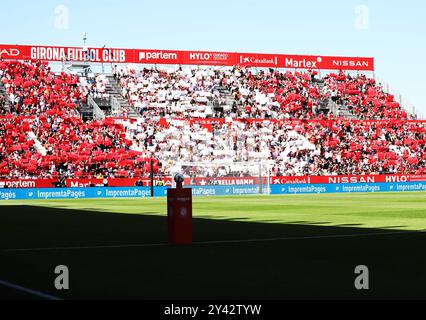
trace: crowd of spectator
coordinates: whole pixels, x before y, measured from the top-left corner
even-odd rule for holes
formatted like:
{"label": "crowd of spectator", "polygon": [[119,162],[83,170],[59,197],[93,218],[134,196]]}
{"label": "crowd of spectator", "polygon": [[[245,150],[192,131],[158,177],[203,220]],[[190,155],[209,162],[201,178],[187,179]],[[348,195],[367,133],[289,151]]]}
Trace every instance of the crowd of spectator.
{"label": "crowd of spectator", "polygon": [[[329,75],[317,80],[315,72],[295,73],[270,70],[255,73],[244,69],[206,69],[180,68],[173,70],[144,69],[138,72],[129,68],[116,69],[114,75],[123,87],[123,95],[129,99],[142,116],[135,121],[107,118],[103,121],[83,121],[78,114],[78,104],[85,103],[88,94],[101,98],[105,97],[107,78],[103,76],[81,78],[63,73],[54,76],[47,64],[39,62],[22,62],[0,61],[0,80],[10,101],[9,109],[5,110],[6,97],[0,94],[0,109],[3,114],[0,118],[0,177],[11,178],[149,177],[152,157],[155,173],[169,175],[179,170],[178,166],[183,163],[206,163],[213,164],[198,174],[211,176],[228,174],[220,164],[232,162],[262,163],[270,167],[272,176],[328,175],[341,174],[426,173],[426,124],[422,122],[409,122],[406,114],[392,96],[384,93],[374,81],[364,76],[351,77],[342,73]],[[329,99],[347,107],[361,119],[387,119],[384,121],[351,121],[320,114],[318,105]],[[225,88],[233,98],[234,103],[219,110],[212,107],[219,97],[221,88]],[[219,118],[223,121],[203,122],[194,118]]]}
{"label": "crowd of spectator", "polygon": [[[319,116],[319,103],[329,98],[314,83],[316,72],[294,73],[288,72],[284,73],[276,71],[262,71],[255,73],[247,69],[229,68],[218,69],[208,68],[180,68],[176,70],[161,70],[157,68],[145,68],[140,71],[127,68],[118,68],[114,70],[114,75],[119,81],[123,91],[123,96],[127,98],[131,104],[137,108],[142,116],[147,117],[159,116],[170,117],[212,118],[217,117],[248,118],[301,119],[311,119]],[[215,102],[220,102],[220,97],[219,89],[227,90],[233,98],[233,103],[221,105],[220,111],[215,106]]]}
{"label": "crowd of spectator", "polygon": [[314,79],[316,72],[282,72],[270,70],[269,72],[261,70],[257,73],[253,73],[249,70],[235,70],[232,76],[222,79],[222,86],[229,88],[236,102],[233,106],[237,118],[252,118],[293,119],[313,119],[319,117],[319,106],[322,101],[326,99],[325,92],[321,92]]}
{"label": "crowd of spectator", "polygon": [[422,123],[393,120],[369,123],[364,122],[334,121],[326,125],[316,124],[312,122],[305,123],[299,130],[310,141],[315,145],[319,153],[310,159],[309,173],[321,175],[348,174],[371,174],[394,173],[405,173],[422,174],[426,173],[426,123]]}
{"label": "crowd of spectator", "polygon": [[[0,175],[5,177],[26,179],[39,178],[57,178],[61,177],[74,178],[106,178],[148,176],[150,172],[150,158],[151,154],[147,153],[145,158],[143,153],[131,149],[132,141],[128,140],[123,125],[109,120],[84,122],[79,118],[67,118],[44,116],[29,118],[20,116],[15,118],[11,117],[4,117],[0,119]],[[154,171],[158,173],[159,167],[158,160],[154,160]]]}
{"label": "crowd of spectator", "polygon": [[[76,107],[79,102],[84,101],[85,97],[81,89],[78,85],[78,78],[67,74],[54,75],[47,65],[40,63],[0,62],[1,80],[12,103],[11,111],[0,119],[0,170],[1,176],[11,178],[20,178],[95,177],[130,177],[136,174],[140,175],[148,169],[146,165],[149,161],[141,157],[142,153],[130,150],[133,142],[126,138],[126,133],[122,124],[118,124],[113,120],[108,118],[103,121],[89,121],[85,122],[80,118]],[[155,170],[158,170],[158,160],[155,165]]]}
{"label": "crowd of spectator", "polygon": [[109,93],[107,93],[107,89],[108,81],[107,77],[103,74],[97,75],[91,74],[86,77],[79,77],[79,85],[80,89],[85,96],[90,95],[96,99],[103,99],[108,100],[110,97]]}
{"label": "crowd of spectator", "polygon": [[57,76],[52,73],[47,63],[38,62],[32,63],[24,63],[16,61],[10,62],[0,61],[0,80],[5,88],[10,101],[10,113],[16,115],[30,115],[34,116],[47,115],[53,115],[78,116],[76,109],[78,101],[85,100],[78,85],[78,77],[69,74],[63,73]]}
{"label": "crowd of spectator", "polygon": [[195,122],[191,123],[179,120],[155,125],[144,121],[128,126],[139,149],[152,151],[161,160],[164,173],[169,175],[180,170],[181,163],[205,163],[210,164],[197,174],[208,176],[220,175],[218,170],[222,170],[221,164],[237,163],[263,163],[271,169],[270,174],[274,176],[291,176],[314,175],[405,173],[426,174],[426,123],[391,121],[377,121],[372,123],[341,120],[290,123],[278,121],[235,121],[206,125]]}
{"label": "crowd of spectator", "polygon": [[[364,75],[330,74],[321,79],[316,71],[298,72],[282,72],[274,70],[262,70],[255,72],[250,69],[226,68],[188,68],[169,69],[145,68],[139,71],[125,67],[114,69],[114,75],[122,87],[122,94],[144,117],[163,116],[161,117],[211,118],[218,117],[276,119],[311,119],[326,118],[330,116],[330,110],[324,113],[330,100],[336,103],[338,108],[344,105],[358,119],[405,119],[409,117],[392,95],[384,93],[380,84]],[[221,97],[218,89],[228,90],[233,100],[217,109],[215,103],[220,101]]]}
{"label": "crowd of spectator", "polygon": [[360,119],[407,119],[407,114],[395,100],[394,96],[383,92],[381,85],[376,83],[375,79],[369,79],[364,75],[352,76],[341,73],[339,74],[331,74],[325,77],[325,83],[332,94],[332,99],[340,106],[345,105],[354,114]]}
{"label": "crowd of spectator", "polygon": [[209,103],[219,96],[214,87],[220,83],[220,76],[219,71],[205,69],[201,70],[179,68],[177,71],[169,70],[147,69],[137,72],[134,70],[125,68],[115,70],[115,76],[119,81],[122,88],[122,93],[136,109],[142,117],[151,118],[155,116],[184,117],[209,117],[220,116],[219,114],[215,114],[212,107]]}

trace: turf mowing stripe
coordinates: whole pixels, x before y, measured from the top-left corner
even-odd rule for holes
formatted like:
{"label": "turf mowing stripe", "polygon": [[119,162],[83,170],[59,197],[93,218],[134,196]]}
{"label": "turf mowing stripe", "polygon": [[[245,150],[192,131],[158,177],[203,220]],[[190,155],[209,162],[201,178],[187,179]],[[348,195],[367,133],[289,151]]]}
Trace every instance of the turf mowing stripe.
{"label": "turf mowing stripe", "polygon": [[[193,245],[227,244],[242,243],[269,242],[275,241],[298,240],[323,239],[338,238],[345,238],[368,237],[377,236],[400,235],[417,234],[426,233],[426,230],[418,230],[416,231],[405,231],[393,232],[373,233],[369,233],[333,235],[314,236],[294,237],[271,238],[259,239],[224,240],[193,242]],[[29,252],[44,251],[76,250],[101,249],[116,249],[131,248],[154,247],[168,246],[171,244],[165,243],[158,243],[156,244],[140,244],[118,245],[90,246],[57,247],[43,248],[34,248],[12,249],[4,249],[0,250],[0,253]]]}
{"label": "turf mowing stripe", "polygon": [[8,282],[0,280],[0,285],[19,291],[35,296],[39,297],[46,300],[63,300],[63,299],[38,291],[27,288]]}

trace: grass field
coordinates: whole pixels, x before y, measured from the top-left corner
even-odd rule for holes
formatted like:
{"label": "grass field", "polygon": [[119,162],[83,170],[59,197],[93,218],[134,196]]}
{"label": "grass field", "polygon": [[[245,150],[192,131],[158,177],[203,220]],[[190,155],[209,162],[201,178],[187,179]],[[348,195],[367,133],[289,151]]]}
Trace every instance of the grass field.
{"label": "grass field", "polygon": [[[426,193],[389,193],[379,194],[218,197],[194,197],[194,244],[190,246],[167,246],[166,199],[161,199],[36,201],[0,202],[0,298],[39,299],[36,295],[2,284],[13,284],[65,299],[274,299],[297,298],[426,298],[426,232]],[[70,291],[57,291],[54,287],[54,267],[65,264],[70,270]],[[367,265],[370,271],[370,291],[357,291],[354,287],[354,270],[357,265]]]}

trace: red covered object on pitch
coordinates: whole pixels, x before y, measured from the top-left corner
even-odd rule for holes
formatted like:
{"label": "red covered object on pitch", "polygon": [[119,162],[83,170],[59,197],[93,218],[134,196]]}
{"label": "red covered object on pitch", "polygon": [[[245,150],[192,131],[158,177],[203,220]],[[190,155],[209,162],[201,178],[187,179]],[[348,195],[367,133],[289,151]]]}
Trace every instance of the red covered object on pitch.
{"label": "red covered object on pitch", "polygon": [[182,188],[182,183],[178,183],[176,189],[167,189],[168,211],[168,238],[170,244],[192,244],[192,188]]}

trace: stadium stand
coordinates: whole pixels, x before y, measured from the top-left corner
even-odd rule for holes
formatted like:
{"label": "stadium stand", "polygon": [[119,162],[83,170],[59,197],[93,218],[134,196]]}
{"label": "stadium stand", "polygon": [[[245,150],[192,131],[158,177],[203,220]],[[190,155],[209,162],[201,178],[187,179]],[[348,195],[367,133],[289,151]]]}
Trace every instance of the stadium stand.
{"label": "stadium stand", "polygon": [[11,102],[10,109],[10,113],[18,115],[40,115],[44,114],[49,115],[55,115],[77,116],[76,109],[76,102],[83,99],[81,92],[77,85],[78,77],[63,73],[56,77],[51,72],[47,64],[39,62],[33,63],[9,62],[4,62],[0,64],[2,72],[1,82],[5,88]]}
{"label": "stadium stand", "polygon": [[328,88],[333,94],[333,100],[340,106],[346,107],[360,119],[407,119],[407,114],[400,106],[398,102],[395,102],[394,96],[384,93],[380,85],[377,85],[374,79],[369,79],[364,75],[360,75],[353,77],[342,74],[331,74],[325,77],[325,82]]}
{"label": "stadium stand", "polygon": [[[409,121],[409,117],[392,96],[383,92],[379,84],[363,75],[329,74],[322,78],[314,71],[303,72],[255,71],[235,68],[179,68],[172,70],[154,68],[137,71],[130,68],[115,68],[113,76],[99,75],[79,77],[63,73],[54,76],[48,64],[36,61],[30,62],[0,61],[0,147],[0,176],[7,179],[16,178],[147,177],[150,173],[150,159],[154,157],[154,172],[168,176],[179,162],[232,162],[251,161],[269,163],[273,176],[397,173],[426,173],[426,128],[424,122]],[[82,120],[78,111],[91,96],[96,99],[109,99],[109,89],[114,81],[120,84],[123,97],[129,100],[129,106],[102,121]],[[127,119],[131,107],[135,108],[140,115],[137,120]],[[210,171],[202,174],[217,175],[221,173]]]}
{"label": "stadium stand", "polygon": [[[126,68],[115,69],[115,76],[122,86],[123,94],[139,111],[142,116],[150,117],[157,116],[205,118],[214,117],[292,119],[308,119],[326,118],[331,114],[347,118],[370,119],[408,119],[407,114],[394,99],[392,95],[386,94],[374,79],[369,79],[364,75],[353,76],[342,74],[330,74],[321,79],[316,71],[298,72],[260,71],[256,73],[246,69],[227,69],[223,70],[204,68],[188,68],[173,70],[145,69],[138,71]],[[228,104],[219,103],[222,97]],[[345,109],[350,112],[338,112]]]}
{"label": "stadium stand", "polygon": [[[275,72],[271,73],[262,71],[255,75],[248,70],[230,69],[226,70],[206,69],[180,68],[176,71],[167,71],[155,69],[145,69],[139,72],[133,70],[123,69],[117,70],[115,75],[119,80],[123,90],[123,96],[127,97],[130,103],[136,107],[142,116],[158,116],[206,118],[213,117],[254,118],[303,119],[312,119],[318,115],[320,98],[324,98],[319,91],[319,87],[312,82],[313,73],[298,73],[294,75],[290,72],[285,73]],[[229,99],[222,99],[225,91]]]}
{"label": "stadium stand", "polygon": [[[11,106],[6,115],[1,120],[1,128],[0,143],[2,147],[0,171],[2,175],[11,178],[55,178],[60,176],[73,177],[111,177],[132,176],[134,172],[139,173],[146,169],[145,162],[140,159],[141,154],[136,151],[130,151],[129,146],[133,143],[126,139],[126,134],[122,125],[116,123],[110,118],[102,122],[94,121],[84,122],[79,116],[77,109],[77,103],[86,100],[78,84],[77,77],[64,74],[55,77],[46,65],[39,63],[1,62],[0,67],[2,71],[1,80],[11,101]],[[157,163],[154,168],[159,168]]]}
{"label": "stadium stand", "polygon": [[[240,121],[224,122],[223,124],[205,125],[196,122],[176,121],[166,125],[153,125],[141,120],[131,126],[132,135],[140,150],[145,149],[148,142],[162,162],[165,175],[173,172],[175,165],[182,162],[206,162],[210,163],[251,162],[269,163],[273,176],[284,176],[354,174],[408,173],[420,174],[425,172],[425,126],[421,123],[407,123],[396,120],[369,123],[338,120],[291,123],[267,121],[258,122]],[[206,171],[207,177],[219,173]]]}

